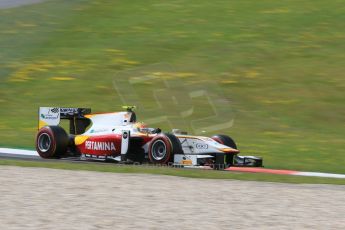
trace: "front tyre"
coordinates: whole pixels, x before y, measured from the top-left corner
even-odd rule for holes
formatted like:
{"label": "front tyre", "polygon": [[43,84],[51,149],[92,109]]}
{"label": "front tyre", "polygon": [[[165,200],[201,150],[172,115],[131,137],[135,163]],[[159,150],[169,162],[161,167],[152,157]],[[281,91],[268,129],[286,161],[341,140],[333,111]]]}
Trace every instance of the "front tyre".
{"label": "front tyre", "polygon": [[148,154],[150,162],[156,164],[166,164],[170,162],[173,162],[174,154],[182,154],[183,152],[182,147],[180,142],[176,136],[172,134],[164,133],[166,134],[160,134],[153,138],[149,146]]}
{"label": "front tyre", "polygon": [[58,158],[66,154],[69,141],[69,138],[67,134],[63,128],[59,126],[46,126],[42,128],[41,128],[37,134],[36,139],[36,149],[39,155],[43,158],[49,159],[50,158]]}
{"label": "front tyre", "polygon": [[[221,134],[210,137],[217,142],[221,144],[225,145],[234,149],[237,149],[237,146],[234,140],[230,137],[226,135],[219,135]],[[232,154],[226,154],[224,157],[224,163],[229,166],[233,165],[233,161],[234,155]]]}
{"label": "front tyre", "polygon": [[213,140],[217,141],[217,142],[230,147],[236,149],[237,149],[237,146],[234,140],[230,137],[226,135],[222,135],[218,134],[219,135],[215,135],[211,137]]}

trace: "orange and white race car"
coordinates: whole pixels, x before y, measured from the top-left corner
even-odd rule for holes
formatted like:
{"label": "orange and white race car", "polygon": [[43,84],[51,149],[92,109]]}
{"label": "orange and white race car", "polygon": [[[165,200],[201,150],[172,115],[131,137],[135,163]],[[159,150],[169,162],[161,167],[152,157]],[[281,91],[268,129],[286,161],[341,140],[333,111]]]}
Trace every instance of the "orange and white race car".
{"label": "orange and white race car", "polygon": [[[101,113],[91,113],[91,109],[87,108],[73,108],[39,107],[39,126],[36,141],[36,150],[42,158],[59,158],[73,156],[79,156],[84,159],[88,159],[111,160],[117,162],[123,162],[130,163],[137,162],[141,163],[146,162],[157,164],[165,164],[191,166],[211,166],[216,169],[224,168],[232,165],[255,166],[262,166],[262,159],[257,157],[249,156],[238,156],[239,151],[233,139],[225,135],[217,135],[210,137],[188,135],[187,133],[175,129],[169,133],[162,132],[159,128],[148,128],[143,123],[137,122],[133,106],[125,106],[123,111],[119,112]],[[60,123],[64,119],[69,120],[69,132],[67,133]]]}

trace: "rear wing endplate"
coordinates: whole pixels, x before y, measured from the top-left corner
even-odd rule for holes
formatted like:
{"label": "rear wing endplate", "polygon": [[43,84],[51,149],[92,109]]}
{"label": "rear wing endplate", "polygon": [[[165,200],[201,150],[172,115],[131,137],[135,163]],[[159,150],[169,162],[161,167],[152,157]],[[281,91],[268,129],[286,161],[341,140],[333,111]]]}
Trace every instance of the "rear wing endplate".
{"label": "rear wing endplate", "polygon": [[73,134],[78,134],[85,130],[85,129],[90,123],[89,119],[85,118],[84,115],[92,113],[91,112],[91,108],[75,108],[55,107],[39,107],[39,110],[38,129],[40,129],[45,126],[55,126],[60,124],[60,120],[62,119],[66,119],[70,120],[70,133]]}

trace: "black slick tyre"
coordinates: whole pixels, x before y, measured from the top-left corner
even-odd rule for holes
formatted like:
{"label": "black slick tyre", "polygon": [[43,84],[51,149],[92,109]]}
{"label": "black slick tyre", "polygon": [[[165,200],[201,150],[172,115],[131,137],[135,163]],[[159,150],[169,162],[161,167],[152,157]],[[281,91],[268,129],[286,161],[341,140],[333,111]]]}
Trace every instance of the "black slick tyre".
{"label": "black slick tyre", "polygon": [[[226,135],[224,135],[218,134],[220,135],[215,135],[211,137],[211,138],[219,143],[235,149],[237,149],[237,146],[234,140],[230,137]],[[232,154],[227,154],[223,156],[225,157],[224,162],[227,166],[229,166],[233,165],[233,161],[234,155]]]}
{"label": "black slick tyre", "polygon": [[182,154],[183,152],[181,144],[177,137],[175,135],[167,133],[163,133],[165,134],[160,134],[153,138],[149,146],[148,155],[150,162],[156,164],[167,164],[173,162],[174,156],[176,154]]}
{"label": "black slick tyre", "polygon": [[66,154],[68,145],[69,143],[69,138],[67,134],[63,128],[59,126],[46,126],[42,128],[41,128],[37,134],[36,139],[36,149],[39,155],[43,158],[49,159],[52,158],[59,158]]}

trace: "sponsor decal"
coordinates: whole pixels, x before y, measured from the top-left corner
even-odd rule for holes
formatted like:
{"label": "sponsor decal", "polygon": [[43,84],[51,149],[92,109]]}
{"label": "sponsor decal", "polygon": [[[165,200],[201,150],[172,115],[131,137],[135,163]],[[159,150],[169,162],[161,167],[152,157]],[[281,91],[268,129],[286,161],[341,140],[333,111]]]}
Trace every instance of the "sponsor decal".
{"label": "sponsor decal", "polygon": [[60,108],[60,113],[68,114],[66,113],[70,114],[73,114],[78,112],[78,109],[76,108]]}
{"label": "sponsor decal", "polygon": [[58,116],[60,115],[53,116],[55,115],[49,114],[41,114],[41,118],[49,120],[50,119],[54,119],[52,120],[58,119]]}
{"label": "sponsor decal", "polygon": [[188,159],[189,160],[182,160],[180,163],[180,164],[185,165],[192,165],[192,163],[193,165],[192,160]]}
{"label": "sponsor decal", "polygon": [[40,116],[43,119],[48,119],[46,120],[53,119],[58,119],[59,115],[59,109],[57,108],[51,108],[53,109],[49,109],[48,112],[49,113],[43,114],[45,113],[41,113]]}
{"label": "sponsor decal", "polygon": [[93,129],[89,132],[92,133],[99,133],[108,131],[108,129]]}
{"label": "sponsor decal", "polygon": [[59,108],[52,108],[50,111],[53,113],[58,113],[59,112]]}
{"label": "sponsor decal", "polygon": [[197,149],[208,149],[208,144],[201,143],[197,143],[196,146]]}
{"label": "sponsor decal", "polygon": [[104,142],[90,141],[86,141],[85,144],[85,149],[92,150],[110,151],[114,150],[115,152],[115,146],[113,142]]}

